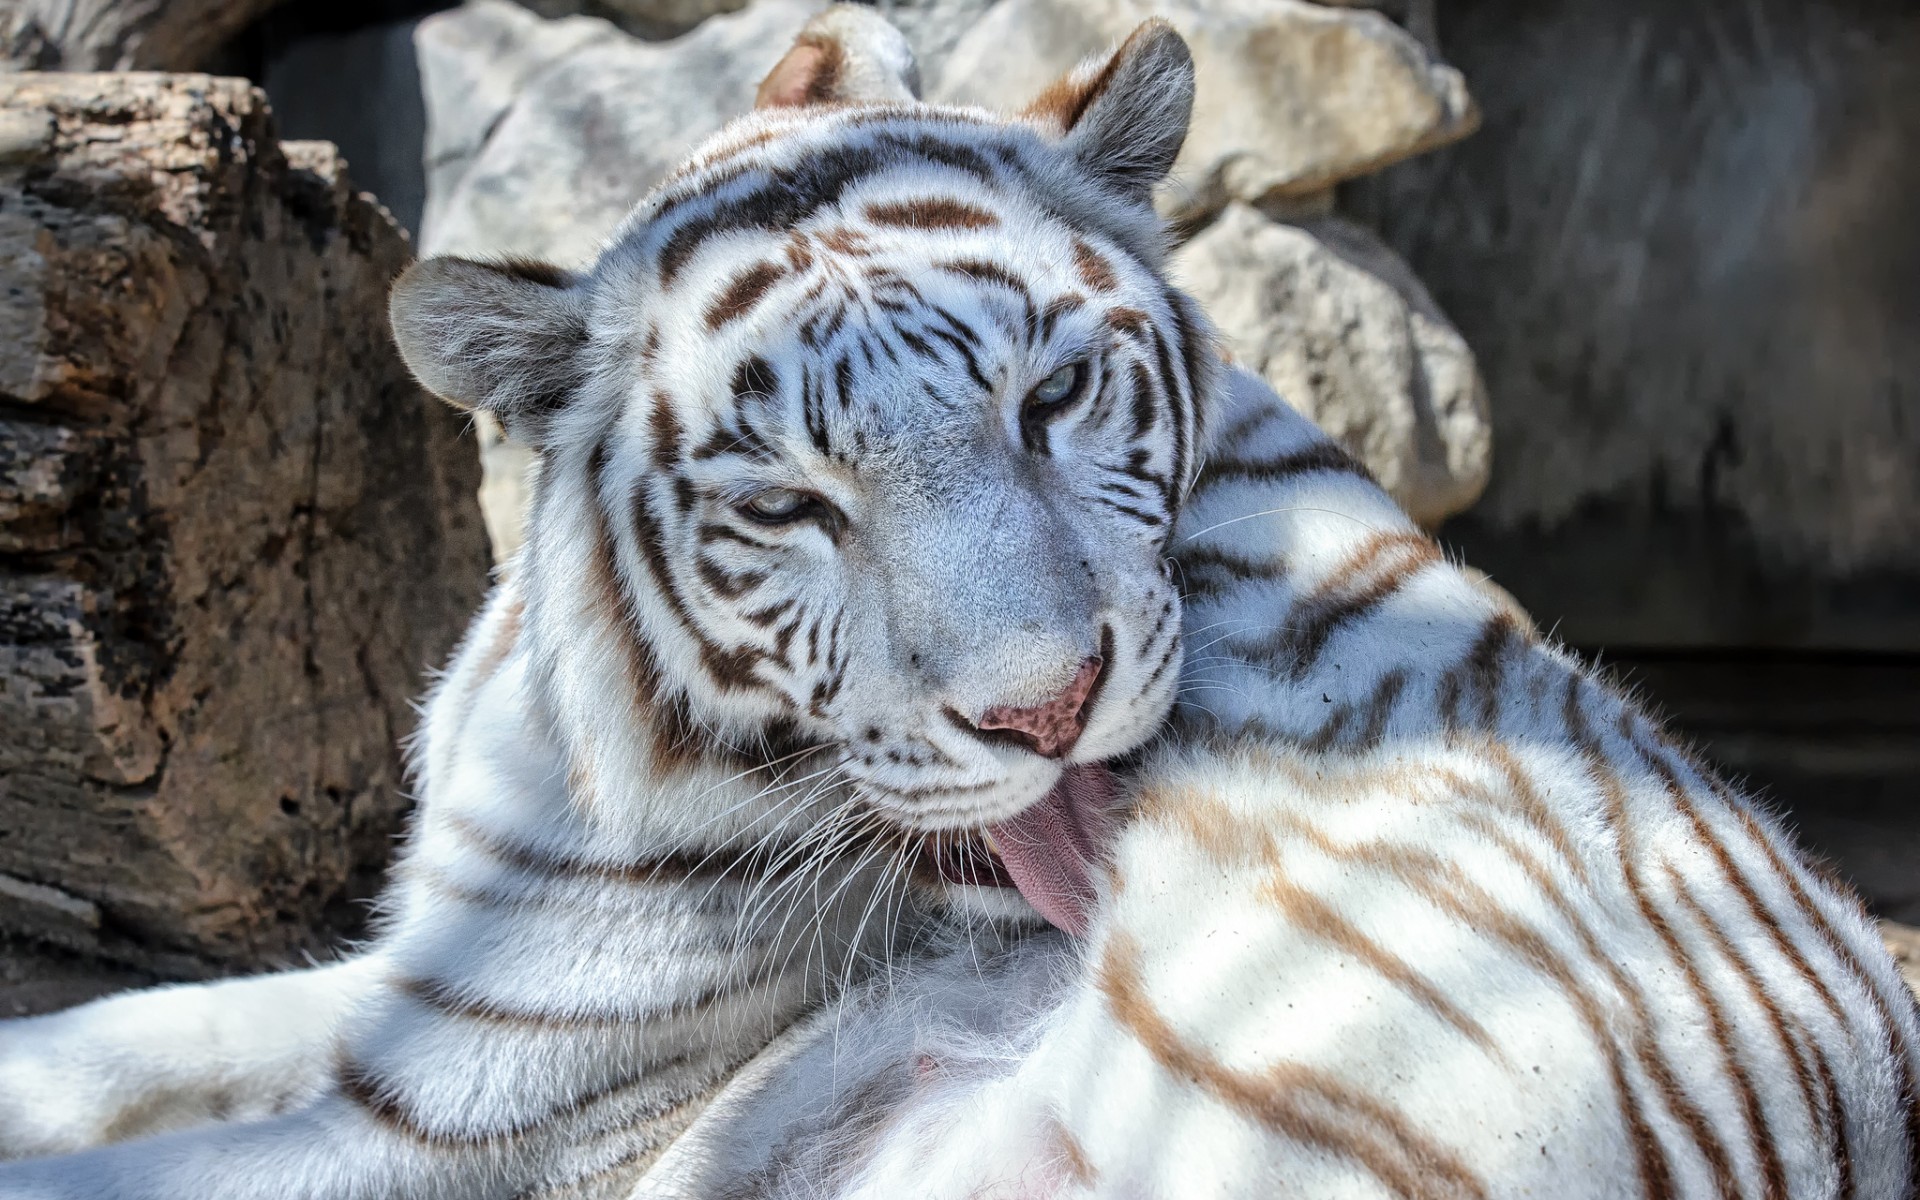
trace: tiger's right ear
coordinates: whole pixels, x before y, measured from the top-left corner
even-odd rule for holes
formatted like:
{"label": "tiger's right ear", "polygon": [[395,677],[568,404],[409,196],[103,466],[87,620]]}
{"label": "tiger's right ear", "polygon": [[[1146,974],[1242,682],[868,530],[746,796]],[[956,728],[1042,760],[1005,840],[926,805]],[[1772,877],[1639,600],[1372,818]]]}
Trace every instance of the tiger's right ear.
{"label": "tiger's right ear", "polygon": [[586,298],[576,276],[548,264],[516,260],[488,263],[443,256],[414,263],[395,282],[389,298],[389,318],[402,359],[424,387],[459,408],[489,412],[499,420],[511,439],[536,448],[546,440],[552,418],[580,391],[586,374],[584,358],[588,335]]}
{"label": "tiger's right ear", "polygon": [[919,97],[920,79],[916,59],[904,35],[870,7],[854,4],[834,4],[808,21],[796,38],[794,45],[761,83],[756,94],[755,109],[830,104],[912,103]]}

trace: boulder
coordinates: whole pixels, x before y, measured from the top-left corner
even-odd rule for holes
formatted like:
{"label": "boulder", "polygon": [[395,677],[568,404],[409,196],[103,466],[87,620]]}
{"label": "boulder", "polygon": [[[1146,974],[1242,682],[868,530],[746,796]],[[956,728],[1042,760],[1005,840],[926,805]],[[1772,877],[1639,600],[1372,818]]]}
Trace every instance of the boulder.
{"label": "boulder", "polygon": [[417,25],[413,37],[427,117],[424,156],[428,192],[421,230],[429,239],[438,232],[459,185],[530,78],[576,50],[595,42],[624,43],[628,40],[606,21],[582,17],[544,20],[509,0],[471,0],[463,6],[429,16]]}
{"label": "boulder", "polygon": [[360,924],[408,805],[400,743],[414,723],[409,701],[456,639],[486,586],[486,547],[472,499],[478,476],[458,418],[415,388],[387,338],[384,292],[410,256],[405,238],[371,197],[354,193],[330,144],[276,142],[262,94],[242,82],[198,75],[15,75],[0,77],[0,931],[163,975],[186,976],[293,961]]}
{"label": "boulder", "polygon": [[709,17],[735,11],[744,6],[749,0],[517,0],[536,16],[552,20],[583,16],[607,20],[623,32],[654,40],[669,38],[686,32]]}
{"label": "boulder", "polygon": [[[421,233],[424,254],[516,254],[575,266],[592,261],[605,237],[647,190],[725,121],[751,108],[756,88],[820,4],[813,0],[759,0],[747,9],[710,20],[688,35],[668,42],[643,42],[600,22],[566,20],[528,37],[499,3],[465,7],[422,24],[423,76],[428,95],[430,153],[438,163],[453,144],[479,144],[466,169],[444,192],[440,173],[429,182],[428,218]],[[477,94],[488,108],[504,93],[512,99],[485,123],[458,111]]]}
{"label": "boulder", "polygon": [[211,53],[276,4],[280,0],[11,0],[0,8],[0,71],[189,70],[200,66]]}
{"label": "boulder", "polygon": [[1107,49],[1149,16],[1163,15],[1178,27],[1192,47],[1199,79],[1191,131],[1162,199],[1163,209],[1175,218],[1193,219],[1234,200],[1260,205],[1291,201],[1463,137],[1477,125],[1477,114],[1460,73],[1441,62],[1418,38],[1377,11],[1286,0],[1180,0],[1164,5],[1142,0],[1001,0],[956,44],[941,73],[933,98],[994,106],[1031,97],[1086,56]]}
{"label": "boulder", "polygon": [[1294,224],[1278,222],[1247,205],[1235,204],[1174,254],[1173,277],[1199,300],[1224,333],[1234,356],[1363,461],[1413,518],[1430,527],[1473,503],[1487,484],[1491,449],[1488,403],[1472,352],[1404,263],[1362,227],[1333,216]]}

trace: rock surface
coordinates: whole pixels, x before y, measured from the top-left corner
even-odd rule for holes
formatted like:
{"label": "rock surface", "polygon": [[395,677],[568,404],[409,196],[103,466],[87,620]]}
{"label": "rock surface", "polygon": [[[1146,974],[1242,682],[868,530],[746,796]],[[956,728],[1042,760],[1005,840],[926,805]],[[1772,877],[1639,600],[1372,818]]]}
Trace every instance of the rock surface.
{"label": "rock surface", "polygon": [[1149,16],[1166,16],[1190,42],[1198,74],[1192,129],[1161,202],[1170,215],[1185,219],[1216,210],[1229,200],[1268,205],[1319,193],[1338,183],[1463,137],[1474,129],[1478,117],[1461,74],[1437,60],[1417,38],[1378,12],[1287,0],[1181,0],[1164,6],[1143,0],[1001,0],[953,47],[932,98],[997,106],[1031,97],[1083,58],[1113,45]]}
{"label": "rock surface", "polygon": [[541,17],[552,19],[582,16],[606,19],[625,32],[652,39],[668,38],[687,31],[709,17],[737,11],[750,0],[521,0],[525,7]]}
{"label": "rock surface", "polygon": [[[628,40],[605,21],[579,17],[546,21],[509,0],[471,0],[463,6],[427,17],[415,28],[414,43],[427,114],[426,146],[427,198],[422,230],[429,237],[438,233],[460,184],[531,77],[579,49],[596,42],[625,44]],[[426,242],[426,253],[437,252],[431,242]]]}
{"label": "rock surface", "polygon": [[138,69],[183,71],[201,66],[206,57],[281,0],[10,0],[0,7],[0,70],[81,71]]}
{"label": "rock surface", "polygon": [[1913,198],[1920,188],[1920,7],[1907,0],[1828,5],[1789,0],[1626,0],[1600,7],[1571,0],[1489,0],[1449,8],[1445,42],[1485,109],[1486,129],[1471,140],[1342,189],[1342,208],[1372,225],[1406,258],[1474,347],[1494,398],[1499,467],[1483,501],[1447,529],[1468,558],[1508,583],[1545,624],[1581,645],[1920,654],[1920,239]]}
{"label": "rock surface", "polygon": [[[423,254],[513,254],[576,266],[591,261],[605,237],[645,192],[705,137],[751,107],[756,87],[820,4],[812,0],[760,0],[747,10],[712,19],[684,37],[658,44],[629,37],[601,22],[567,21],[530,33],[498,3],[470,6],[422,23],[423,77],[427,88],[432,162],[453,161],[456,147],[480,143],[464,171],[434,173],[422,239]],[[486,121],[455,113],[478,96],[485,112],[503,95],[512,98]]]}
{"label": "rock surface", "polygon": [[1172,276],[1195,296],[1226,335],[1234,356],[1362,460],[1412,517],[1430,527],[1471,504],[1488,482],[1491,448],[1487,398],[1470,350],[1404,264],[1364,229],[1333,216],[1295,225],[1274,221],[1247,205],[1236,204],[1174,254]]}
{"label": "rock surface", "polygon": [[406,807],[399,742],[414,722],[408,702],[457,637],[485,586],[486,547],[472,500],[476,471],[458,419],[414,388],[386,335],[384,290],[409,257],[406,241],[371,198],[351,192],[330,144],[275,142],[262,96],[242,82],[193,75],[17,75],[0,77],[0,930],[161,974],[183,976],[286,961],[360,922]]}

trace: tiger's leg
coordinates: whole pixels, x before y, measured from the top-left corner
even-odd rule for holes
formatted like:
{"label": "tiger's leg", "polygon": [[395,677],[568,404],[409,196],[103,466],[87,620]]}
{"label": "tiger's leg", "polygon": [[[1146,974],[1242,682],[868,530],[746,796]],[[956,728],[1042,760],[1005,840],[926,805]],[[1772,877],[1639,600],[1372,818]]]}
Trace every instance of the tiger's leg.
{"label": "tiger's leg", "polygon": [[378,959],[368,956],[315,968],[205,984],[168,986],[116,995],[51,1015],[0,1022],[0,1160],[60,1153],[214,1121],[257,1119],[298,1106],[317,1093],[333,1076],[330,1043],[341,1020],[379,975]]}
{"label": "tiger's leg", "polygon": [[0,1164],[0,1200],[321,1200],[438,1200],[494,1200],[515,1194],[522,1171],[511,1165],[516,1146],[495,1153],[483,1146],[437,1146],[408,1137],[336,1092],[321,1096],[296,1112],[249,1123],[227,1123],[172,1133],[72,1154]]}

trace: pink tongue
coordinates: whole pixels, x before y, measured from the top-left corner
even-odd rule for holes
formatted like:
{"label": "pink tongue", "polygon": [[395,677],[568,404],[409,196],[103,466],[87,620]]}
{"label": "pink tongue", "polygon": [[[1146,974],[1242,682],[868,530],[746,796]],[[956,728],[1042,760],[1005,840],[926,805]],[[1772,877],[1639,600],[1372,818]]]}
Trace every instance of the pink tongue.
{"label": "pink tongue", "polygon": [[1058,784],[1040,801],[988,830],[1017,889],[1038,912],[1054,925],[1076,936],[1086,933],[1095,893],[1092,871],[1104,853],[1114,820],[1116,790],[1111,773],[1096,764],[1069,767]]}

